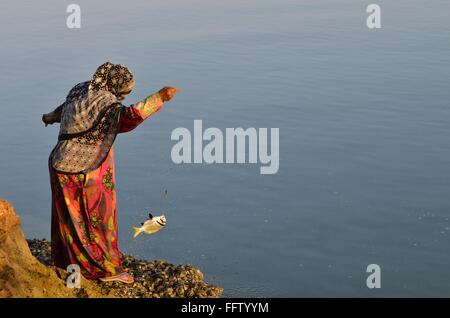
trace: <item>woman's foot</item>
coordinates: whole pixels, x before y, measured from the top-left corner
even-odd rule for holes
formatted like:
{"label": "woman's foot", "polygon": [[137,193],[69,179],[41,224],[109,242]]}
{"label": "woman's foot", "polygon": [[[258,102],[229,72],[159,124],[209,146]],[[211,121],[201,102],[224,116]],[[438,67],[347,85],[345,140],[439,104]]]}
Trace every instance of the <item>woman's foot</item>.
{"label": "woman's foot", "polygon": [[131,284],[134,282],[134,278],[133,277],[130,273],[126,272],[124,272],[122,273],[117,275],[101,278],[100,277],[100,281],[104,282],[108,282],[119,281],[127,284]]}

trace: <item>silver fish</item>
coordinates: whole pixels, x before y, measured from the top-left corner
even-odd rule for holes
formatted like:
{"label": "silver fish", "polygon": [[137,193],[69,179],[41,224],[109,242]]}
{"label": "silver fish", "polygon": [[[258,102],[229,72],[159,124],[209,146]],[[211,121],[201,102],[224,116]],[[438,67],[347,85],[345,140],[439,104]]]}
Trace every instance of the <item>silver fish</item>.
{"label": "silver fish", "polygon": [[140,233],[153,234],[157,232],[161,229],[166,225],[166,220],[165,215],[158,216],[154,217],[153,216],[152,214],[149,214],[149,218],[146,222],[142,223],[140,228],[136,227],[133,227],[134,231],[134,236],[132,237],[136,238]]}

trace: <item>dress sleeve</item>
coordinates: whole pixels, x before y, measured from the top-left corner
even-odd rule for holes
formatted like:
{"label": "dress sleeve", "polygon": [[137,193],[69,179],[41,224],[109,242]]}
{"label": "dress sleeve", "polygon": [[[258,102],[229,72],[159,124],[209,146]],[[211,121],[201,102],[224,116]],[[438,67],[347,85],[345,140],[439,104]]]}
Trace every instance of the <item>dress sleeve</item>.
{"label": "dress sleeve", "polygon": [[119,129],[119,133],[129,132],[135,128],[140,124],[146,119],[158,111],[162,108],[164,103],[160,97],[159,93],[154,93],[143,100],[133,105],[133,104],[127,107],[124,107],[121,113],[120,120]]}

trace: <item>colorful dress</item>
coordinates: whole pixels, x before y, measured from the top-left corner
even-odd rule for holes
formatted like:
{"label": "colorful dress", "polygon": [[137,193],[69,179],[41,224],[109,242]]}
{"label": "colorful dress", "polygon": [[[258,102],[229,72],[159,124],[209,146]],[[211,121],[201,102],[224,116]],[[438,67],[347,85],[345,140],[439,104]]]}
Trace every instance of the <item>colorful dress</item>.
{"label": "colorful dress", "polygon": [[[116,275],[123,272],[118,245],[118,233],[114,165],[114,150],[112,146],[107,156],[98,169],[84,174],[72,174],[56,172],[49,163],[52,195],[52,220],[51,224],[52,258],[55,266],[66,269],[69,264],[79,264],[83,276],[89,279],[96,279]],[[139,103],[123,108],[120,115],[119,133],[131,131],[147,118],[162,108],[163,102],[157,92]]]}

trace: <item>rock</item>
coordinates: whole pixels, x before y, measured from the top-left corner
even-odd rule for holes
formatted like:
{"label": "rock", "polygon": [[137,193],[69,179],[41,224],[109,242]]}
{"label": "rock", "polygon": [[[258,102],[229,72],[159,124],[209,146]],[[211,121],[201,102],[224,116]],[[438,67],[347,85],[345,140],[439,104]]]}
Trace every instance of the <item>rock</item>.
{"label": "rock", "polygon": [[118,282],[103,283],[99,281],[89,281],[83,278],[81,282],[82,289],[70,289],[66,287],[66,280],[69,274],[64,270],[51,266],[51,250],[50,243],[45,239],[34,239],[26,241],[20,227],[20,219],[14,211],[13,207],[6,201],[0,199],[0,297],[76,297],[80,298],[103,297],[150,298],[173,297],[220,297],[223,291],[220,287],[209,285],[204,282],[203,273],[199,270],[190,265],[173,265],[164,260],[157,260],[150,262],[134,258],[133,256],[122,254],[122,263],[135,278],[134,284],[129,285]]}
{"label": "rock", "polygon": [[[20,228],[20,219],[9,202],[0,199],[0,297],[77,297],[78,291],[66,287],[65,280],[60,278],[55,270],[47,267],[34,257],[31,252],[24,235]],[[106,297],[110,295],[101,293],[96,285],[82,278],[82,283],[85,288],[85,294],[91,297]],[[49,254],[49,246],[47,241],[40,241],[44,244],[45,252]],[[41,254],[44,249],[40,248]]]}

